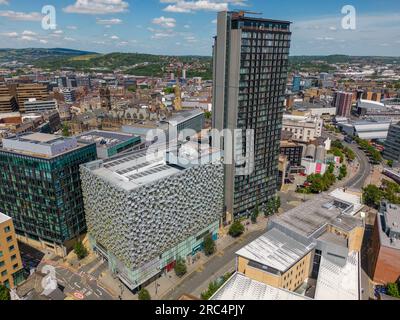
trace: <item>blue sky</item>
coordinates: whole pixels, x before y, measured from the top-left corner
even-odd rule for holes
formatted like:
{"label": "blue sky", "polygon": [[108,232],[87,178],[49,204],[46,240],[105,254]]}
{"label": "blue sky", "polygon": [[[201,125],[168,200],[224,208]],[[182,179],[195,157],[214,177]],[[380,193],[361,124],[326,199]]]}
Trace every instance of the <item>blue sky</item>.
{"label": "blue sky", "polygon": [[[211,55],[212,38],[216,32],[215,22],[217,11],[228,9],[236,9],[251,10],[263,13],[263,17],[293,21],[291,55],[347,54],[356,55],[383,55],[400,56],[400,0],[394,0],[270,0],[28,0],[0,0],[0,48],[48,47],[63,47],[101,52],[141,52],[146,53],[184,55],[188,54]],[[42,8],[46,5],[53,5],[56,10],[56,30],[45,30],[41,28]],[[346,30],[342,28],[341,22],[344,15],[341,11],[344,5],[352,5],[356,10],[356,30]]]}

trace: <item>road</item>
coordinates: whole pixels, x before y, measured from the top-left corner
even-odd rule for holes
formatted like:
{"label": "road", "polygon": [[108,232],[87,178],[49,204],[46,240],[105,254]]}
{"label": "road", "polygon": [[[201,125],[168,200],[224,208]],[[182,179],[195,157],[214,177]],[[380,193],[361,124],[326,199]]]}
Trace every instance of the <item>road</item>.
{"label": "road", "polygon": [[46,265],[54,266],[57,283],[63,286],[65,295],[73,297],[77,300],[113,300],[113,297],[104,289],[97,284],[97,279],[88,274],[84,272],[76,272],[66,267],[52,261],[47,261],[45,260],[39,265],[38,270],[42,270],[42,268]]}
{"label": "road", "polygon": [[[355,176],[350,179],[346,182],[345,186],[349,188],[362,189],[364,185],[371,173],[372,167],[367,157],[363,151],[358,148],[357,144],[350,144],[344,141],[341,141],[343,145],[348,147],[355,152],[357,158],[360,165],[359,169]],[[329,137],[333,142],[339,138],[331,133],[323,132],[323,137]]]}
{"label": "road", "polygon": [[199,272],[195,272],[188,276],[182,283],[166,294],[164,295],[163,299],[172,300],[176,300],[184,294],[191,293],[199,293],[201,288],[207,289],[206,288],[211,280],[214,280],[226,272],[230,271],[229,264],[234,270],[235,256],[235,252],[265,233],[265,230],[260,230],[244,235],[237,241],[224,250],[223,255],[221,256],[216,255],[207,262],[204,265],[203,271]]}

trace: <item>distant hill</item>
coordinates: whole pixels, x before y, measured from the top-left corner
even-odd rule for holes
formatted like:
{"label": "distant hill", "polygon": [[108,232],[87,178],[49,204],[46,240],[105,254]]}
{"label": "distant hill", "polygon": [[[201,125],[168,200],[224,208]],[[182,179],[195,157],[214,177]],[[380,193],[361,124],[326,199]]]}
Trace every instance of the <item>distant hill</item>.
{"label": "distant hill", "polygon": [[[118,71],[128,74],[140,76],[161,76],[167,71],[170,64],[178,61],[190,65],[187,75],[189,77],[199,76],[208,79],[212,79],[212,58],[205,56],[179,56],[157,55],[137,53],[117,53],[101,54],[94,52],[75,50],[62,48],[44,49],[29,48],[27,49],[0,49],[0,63],[12,61],[16,61],[28,64],[32,64],[43,69],[54,70],[65,68],[72,68],[79,71],[88,71],[102,70],[108,72]],[[378,63],[385,63],[400,64],[400,57],[388,57],[333,55],[326,56],[289,56],[289,72],[305,70],[319,72],[327,72],[334,71],[337,69],[331,64],[344,63],[363,63],[367,64]]]}
{"label": "distant hill", "polygon": [[0,63],[4,63],[13,61],[17,61],[23,63],[33,63],[39,60],[51,58],[66,58],[85,55],[92,54],[96,53],[92,52],[77,50],[61,48],[46,49],[40,48],[27,48],[25,49],[0,49]]}

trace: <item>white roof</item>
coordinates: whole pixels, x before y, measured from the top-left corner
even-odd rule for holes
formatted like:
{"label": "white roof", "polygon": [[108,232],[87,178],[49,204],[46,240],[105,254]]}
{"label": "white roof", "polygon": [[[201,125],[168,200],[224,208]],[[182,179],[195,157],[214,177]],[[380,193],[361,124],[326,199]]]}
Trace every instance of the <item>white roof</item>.
{"label": "white roof", "polygon": [[211,298],[210,300],[312,300],[309,298],[284,289],[276,288],[255,280],[253,280],[240,273],[235,273]]}
{"label": "white roof", "polygon": [[283,233],[277,229],[274,228],[269,231],[241,249],[235,253],[246,259],[254,261],[282,272],[284,272],[306,255],[313,248],[312,244],[308,247]]}
{"label": "white roof", "polygon": [[11,219],[12,218],[0,212],[0,223],[3,223]]}
{"label": "white roof", "polygon": [[341,267],[325,258],[321,256],[321,260],[316,289],[314,298],[317,300],[359,300],[359,256],[358,252],[351,252],[348,257],[345,266]]}
{"label": "white roof", "polygon": [[331,196],[342,201],[344,201],[350,203],[354,205],[354,209],[349,213],[345,213],[348,214],[353,215],[360,211],[363,207],[362,203],[361,202],[361,194],[358,194],[354,192],[349,191],[345,191],[341,188],[337,188],[329,194]]}

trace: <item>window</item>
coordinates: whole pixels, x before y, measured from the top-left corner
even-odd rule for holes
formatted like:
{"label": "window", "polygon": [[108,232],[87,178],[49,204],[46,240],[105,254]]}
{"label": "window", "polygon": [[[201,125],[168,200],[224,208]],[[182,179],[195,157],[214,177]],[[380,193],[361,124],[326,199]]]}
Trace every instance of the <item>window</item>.
{"label": "window", "polygon": [[0,251],[0,257],[4,256],[3,255],[3,251]]}
{"label": "window", "polygon": [[10,252],[14,250],[15,248],[15,246],[13,245],[9,247],[9,250]]}
{"label": "window", "polygon": [[5,270],[1,272],[1,276],[3,276],[3,277],[7,275],[7,270]]}
{"label": "window", "polygon": [[17,264],[15,264],[13,265],[13,269],[16,270],[19,266],[18,262]]}
{"label": "window", "polygon": [[12,236],[8,236],[10,237],[7,237],[6,241],[7,239],[7,242],[11,242],[12,240]]}
{"label": "window", "polygon": [[8,226],[4,228],[4,232],[7,233],[11,231],[11,230],[10,226]]}
{"label": "window", "polygon": [[15,254],[11,256],[11,261],[13,261],[17,258]]}
{"label": "window", "polygon": [[5,263],[4,261],[0,261],[0,267],[2,267],[6,264]]}

